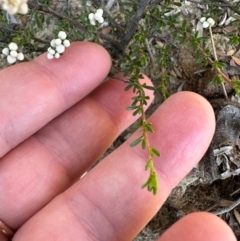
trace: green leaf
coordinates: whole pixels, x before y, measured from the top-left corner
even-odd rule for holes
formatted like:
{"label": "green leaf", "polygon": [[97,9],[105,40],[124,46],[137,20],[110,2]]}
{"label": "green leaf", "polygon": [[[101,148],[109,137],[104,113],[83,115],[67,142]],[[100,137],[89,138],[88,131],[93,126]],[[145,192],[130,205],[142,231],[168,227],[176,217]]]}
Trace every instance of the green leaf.
{"label": "green leaf", "polygon": [[240,80],[232,80],[232,82],[231,82],[234,89],[237,95],[240,95]]}
{"label": "green leaf", "polygon": [[123,89],[126,91],[127,91],[133,87],[132,85],[128,85]]}
{"label": "green leaf", "polygon": [[43,23],[42,25],[43,21],[41,19],[40,13],[39,15],[36,11],[34,14],[34,17],[38,28],[41,29],[43,28]]}
{"label": "green leaf", "polygon": [[212,67],[214,68],[212,69],[216,68],[221,69],[221,70],[226,67],[226,64],[218,61],[213,61]]}
{"label": "green leaf", "polygon": [[239,36],[235,35],[233,35],[230,40],[229,43],[229,45],[235,45],[235,46],[239,45],[240,41],[240,40]]}
{"label": "green leaf", "polygon": [[155,195],[157,194],[158,186],[158,181],[155,171],[152,171],[149,176],[148,181],[147,179],[146,183],[143,184],[142,187],[143,188],[147,187],[148,191],[153,192],[154,196]]}
{"label": "green leaf", "polygon": [[136,114],[141,114],[142,112],[142,107],[141,106],[137,106],[139,107],[133,112],[133,116],[138,115]]}
{"label": "green leaf", "polygon": [[214,77],[209,83],[210,86],[217,85],[221,85],[222,83],[223,81],[224,83],[223,77],[219,74],[215,75]]}
{"label": "green leaf", "polygon": [[160,155],[159,151],[152,147],[151,146],[151,151],[152,157],[155,156],[161,157],[160,156]]}
{"label": "green leaf", "polygon": [[182,3],[178,2],[173,2],[173,6],[174,5],[181,7],[182,5]]}
{"label": "green leaf", "polygon": [[132,106],[128,106],[127,105],[126,110],[134,110],[138,108],[140,106],[133,105]]}
{"label": "green leaf", "polygon": [[153,86],[149,86],[145,84],[147,83],[142,84],[142,86],[143,88],[155,91],[155,87]]}
{"label": "green leaf", "polygon": [[139,119],[134,125],[134,126],[137,130],[141,125],[142,127],[142,119]]}
{"label": "green leaf", "polygon": [[143,136],[141,136],[138,138],[130,144],[131,147],[135,147],[136,146],[143,140]]}
{"label": "green leaf", "polygon": [[143,137],[142,142],[142,149],[145,149],[146,147],[146,141]]}
{"label": "green leaf", "polygon": [[136,105],[138,102],[137,98],[136,101],[135,99],[132,103],[132,106],[136,106]]}
{"label": "green leaf", "polygon": [[149,132],[154,133],[153,129],[152,128],[152,124],[150,123],[145,123],[144,125],[145,129]]}

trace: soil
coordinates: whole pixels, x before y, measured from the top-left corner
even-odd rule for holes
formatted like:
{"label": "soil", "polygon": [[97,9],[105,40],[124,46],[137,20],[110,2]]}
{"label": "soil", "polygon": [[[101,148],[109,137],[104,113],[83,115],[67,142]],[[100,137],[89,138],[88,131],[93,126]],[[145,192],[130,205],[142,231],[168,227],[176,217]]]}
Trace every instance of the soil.
{"label": "soil", "polygon": [[[239,169],[238,162],[240,162],[238,140],[239,137],[238,126],[233,128],[233,124],[230,124],[233,130],[231,136],[226,137],[228,142],[225,146],[222,142],[215,138],[208,152],[197,167],[193,169],[185,179],[173,190],[171,195],[156,215],[134,240],[137,241],[149,241],[156,240],[165,230],[182,217],[190,213],[198,211],[204,211],[213,212],[230,206],[240,198],[240,176],[233,172]],[[199,93],[209,100],[213,105],[216,115],[218,120],[220,111],[227,106],[234,106],[240,110],[237,97],[232,101],[226,101],[222,89],[218,86],[212,87],[208,85],[216,73],[196,62],[196,58],[187,43],[177,47],[171,59],[174,64],[173,70],[169,70],[170,78],[167,88],[170,94],[186,89]],[[228,38],[220,31],[217,25],[213,30],[218,54],[221,56],[221,60],[227,64],[226,73],[230,78],[239,78],[240,71],[240,67],[232,61],[229,54],[232,49],[236,57],[239,55],[238,50],[228,44]],[[231,210],[219,215],[232,229],[240,241],[240,221],[239,217],[240,207],[237,206]],[[54,1],[53,9],[59,12],[68,11],[79,11],[82,7],[79,0],[68,1],[68,6],[64,3]],[[197,8],[195,4],[190,4],[179,10],[183,13],[183,18],[191,20],[200,18],[201,13],[201,9]],[[107,151],[104,156],[106,156],[124,142],[135,129],[133,125],[124,131]],[[234,149],[234,153],[225,152],[226,162],[222,161],[220,165],[216,165],[216,156],[213,155],[213,151],[217,148],[227,147]],[[107,0],[102,2],[109,12],[115,14],[119,0]],[[148,117],[157,109],[161,102],[162,98],[161,94],[157,94],[153,103],[147,112]],[[38,38],[45,38],[49,39],[51,36],[51,30],[49,27],[36,34]],[[226,88],[230,98],[235,96],[231,87],[226,84]],[[94,8],[94,1],[88,1],[89,9]],[[152,75],[151,71],[147,68],[143,70],[148,76]],[[205,163],[210,161],[215,164],[214,169]],[[226,172],[231,173],[224,179],[222,174]],[[6,62],[1,61],[1,68],[6,67]],[[153,79],[154,84],[159,84],[159,79]],[[99,30],[103,32],[108,30],[107,26]],[[240,123],[237,114],[234,114],[237,123]],[[230,26],[225,26],[226,31],[231,31]],[[234,165],[231,160],[234,156],[236,160]],[[224,116],[223,111],[221,116]]]}

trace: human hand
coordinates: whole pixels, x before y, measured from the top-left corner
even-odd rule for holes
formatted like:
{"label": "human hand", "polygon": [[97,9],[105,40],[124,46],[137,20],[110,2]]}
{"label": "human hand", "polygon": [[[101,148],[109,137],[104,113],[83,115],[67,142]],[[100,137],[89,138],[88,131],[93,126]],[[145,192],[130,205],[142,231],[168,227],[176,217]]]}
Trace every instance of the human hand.
{"label": "human hand", "polygon": [[[160,186],[156,196],[139,186],[147,179],[149,173],[144,170],[147,154],[138,147],[132,148],[128,145],[140,135],[138,131],[120,147],[107,157],[80,180],[78,179],[104,152],[119,134],[136,119],[130,111],[125,111],[125,107],[131,103],[131,91],[123,91],[125,84],[115,80],[108,81],[97,87],[106,76],[110,68],[111,62],[107,52],[96,44],[82,42],[73,44],[59,60],[48,60],[45,54],[28,63],[19,64],[0,71],[0,94],[1,98],[0,109],[1,113],[0,122],[0,220],[16,231],[13,241],[80,240],[102,240],[106,241],[121,240],[132,240],[155,214],[164,202],[174,186],[196,165],[208,147],[214,132],[214,114],[209,104],[197,94],[184,92],[171,96],[151,117],[155,134],[149,136],[152,145],[161,151],[161,156],[156,163]],[[204,213],[196,213],[187,216],[174,225],[160,237],[160,241],[175,240],[193,241],[204,240],[236,240],[228,226],[215,215]],[[147,94],[153,99],[151,90],[146,90]],[[146,77],[143,81],[150,85],[150,80]],[[2,236],[0,240],[7,240]]]}

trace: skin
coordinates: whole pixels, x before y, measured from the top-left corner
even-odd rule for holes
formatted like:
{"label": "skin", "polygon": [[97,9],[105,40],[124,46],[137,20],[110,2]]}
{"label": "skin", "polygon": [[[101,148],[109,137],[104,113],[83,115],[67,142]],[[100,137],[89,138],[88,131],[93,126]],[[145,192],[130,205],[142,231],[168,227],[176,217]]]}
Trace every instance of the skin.
{"label": "skin", "polygon": [[[110,70],[111,62],[109,55],[102,47],[92,43],[78,42],[71,45],[60,59],[48,60],[45,53],[30,63],[22,63],[0,71],[0,115],[0,220],[17,231],[13,239],[14,241],[71,240],[132,240],[148,222],[160,208],[172,190],[179,182],[197,163],[205,152],[213,136],[215,125],[214,115],[211,107],[205,99],[198,95],[190,92],[183,92],[173,95],[150,117],[155,133],[149,136],[152,146],[161,151],[161,158],[154,159],[160,184],[157,196],[139,188],[149,174],[144,169],[148,154],[139,147],[132,148],[128,145],[140,135],[138,131],[80,180],[79,178],[104,152],[122,131],[136,120],[131,111],[125,111],[126,106],[131,104],[132,93],[123,91],[126,84],[116,80],[101,83]],[[211,214],[199,212],[186,216],[171,227],[157,240],[161,241],[174,240],[195,241],[202,240],[217,241],[226,240],[231,241],[236,240],[230,228],[219,218]],[[142,82],[152,85],[151,81],[145,76]],[[146,94],[153,100],[153,93],[146,89]],[[1,236],[0,240],[6,240]]]}

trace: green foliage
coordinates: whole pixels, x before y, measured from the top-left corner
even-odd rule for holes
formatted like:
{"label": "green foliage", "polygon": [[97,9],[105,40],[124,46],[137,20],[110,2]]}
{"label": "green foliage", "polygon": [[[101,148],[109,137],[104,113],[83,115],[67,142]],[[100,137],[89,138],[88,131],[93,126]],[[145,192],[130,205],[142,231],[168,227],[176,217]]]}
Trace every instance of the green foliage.
{"label": "green foliage", "polygon": [[232,45],[238,46],[240,43],[240,37],[237,35],[233,35],[230,39],[229,44]]}
{"label": "green foliage", "polygon": [[147,180],[142,186],[142,188],[146,188],[145,187],[149,190],[147,191],[153,192],[154,196],[155,195],[157,194],[158,186],[158,180],[155,170],[154,171],[153,160],[151,159],[149,159],[147,163],[145,168],[146,170],[150,169],[150,174]]}
{"label": "green foliage", "polygon": [[209,84],[210,85],[221,85],[224,81],[223,77],[219,74],[215,75],[214,77]]}
{"label": "green foliage", "polygon": [[236,93],[236,94],[240,96],[240,80],[232,80],[232,84],[234,89]]}
{"label": "green foliage", "polygon": [[213,61],[212,65],[212,69],[217,69],[217,68],[221,70],[225,68],[226,66],[226,64],[220,62],[215,60],[216,61]]}

